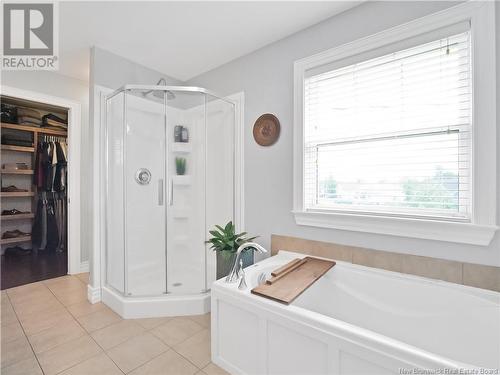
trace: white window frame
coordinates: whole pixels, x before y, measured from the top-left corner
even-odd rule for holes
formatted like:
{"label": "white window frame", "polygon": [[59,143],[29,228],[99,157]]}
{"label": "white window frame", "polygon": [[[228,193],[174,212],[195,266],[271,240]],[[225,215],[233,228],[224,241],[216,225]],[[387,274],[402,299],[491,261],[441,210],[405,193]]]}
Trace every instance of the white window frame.
{"label": "white window frame", "polygon": [[[494,2],[477,2],[471,1],[352,42],[294,62],[294,202],[293,212],[296,224],[319,227],[427,239],[487,246],[491,241],[498,227],[496,223],[497,192],[496,181],[497,165],[496,154],[496,99],[495,6]],[[394,216],[384,216],[371,213],[353,213],[323,210],[306,210],[304,204],[304,80],[309,70],[363,53],[377,49],[465,21],[471,24],[473,105],[472,112],[473,123],[472,132],[472,211],[471,222],[467,223]]]}

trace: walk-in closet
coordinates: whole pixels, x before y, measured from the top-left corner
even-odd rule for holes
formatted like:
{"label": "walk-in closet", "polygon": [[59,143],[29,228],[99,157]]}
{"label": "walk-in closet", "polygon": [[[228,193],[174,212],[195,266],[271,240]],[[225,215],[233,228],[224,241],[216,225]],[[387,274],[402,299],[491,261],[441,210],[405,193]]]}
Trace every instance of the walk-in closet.
{"label": "walk-in closet", "polygon": [[1,252],[1,288],[5,289],[67,274],[68,268],[68,157],[69,149],[67,140],[68,130],[68,111],[64,108],[2,95],[1,100]]}

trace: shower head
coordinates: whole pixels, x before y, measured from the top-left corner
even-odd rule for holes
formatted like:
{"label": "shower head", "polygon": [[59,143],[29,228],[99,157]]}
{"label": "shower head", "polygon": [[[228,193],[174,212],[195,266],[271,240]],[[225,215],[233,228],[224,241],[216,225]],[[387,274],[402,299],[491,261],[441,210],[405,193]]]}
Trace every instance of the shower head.
{"label": "shower head", "polygon": [[[150,90],[143,93],[144,97],[146,97],[151,94],[156,98],[163,100],[164,98],[165,93],[166,93],[168,101],[169,100],[175,99],[175,95],[172,91],[168,90]],[[156,84],[157,86],[162,85],[167,85],[165,78],[160,78],[160,79]]]}
{"label": "shower head", "polygon": [[168,101],[169,100],[175,99],[176,96],[175,95],[172,91],[168,90],[165,91],[161,90],[151,90],[146,92],[145,92],[142,94],[146,97],[150,96],[150,95],[158,99],[159,99],[163,100],[164,98],[165,93],[166,93]]}
{"label": "shower head", "polygon": [[[169,100],[175,99],[176,96],[175,95],[172,91],[168,90],[165,91],[161,90],[153,90],[151,91],[153,96],[160,99],[163,99],[166,92],[167,98]],[[149,95],[149,93],[146,93],[145,96]]]}

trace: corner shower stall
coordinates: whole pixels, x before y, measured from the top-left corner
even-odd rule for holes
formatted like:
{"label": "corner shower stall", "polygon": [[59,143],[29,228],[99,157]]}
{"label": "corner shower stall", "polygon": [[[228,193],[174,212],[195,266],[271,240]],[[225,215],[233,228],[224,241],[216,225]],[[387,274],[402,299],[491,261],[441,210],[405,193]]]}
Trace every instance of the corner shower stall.
{"label": "corner shower stall", "polygon": [[106,220],[103,301],[125,318],[198,314],[210,311],[209,287],[216,277],[216,257],[205,243],[210,228],[217,224],[223,224],[234,218],[235,104],[202,88],[171,86],[127,85],[105,97],[106,197],[105,212]]}

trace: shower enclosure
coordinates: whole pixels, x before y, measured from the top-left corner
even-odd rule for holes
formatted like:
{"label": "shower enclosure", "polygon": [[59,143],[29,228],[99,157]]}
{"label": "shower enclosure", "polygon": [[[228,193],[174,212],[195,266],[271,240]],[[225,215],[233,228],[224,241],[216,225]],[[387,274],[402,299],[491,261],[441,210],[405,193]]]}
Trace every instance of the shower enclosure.
{"label": "shower enclosure", "polygon": [[216,257],[205,243],[210,228],[217,224],[223,224],[234,218],[234,160],[235,112],[234,103],[201,88],[190,87],[136,85],[127,85],[105,97],[106,163],[106,243],[104,274],[103,301],[124,317],[198,314],[209,311],[209,289],[216,275]]}

